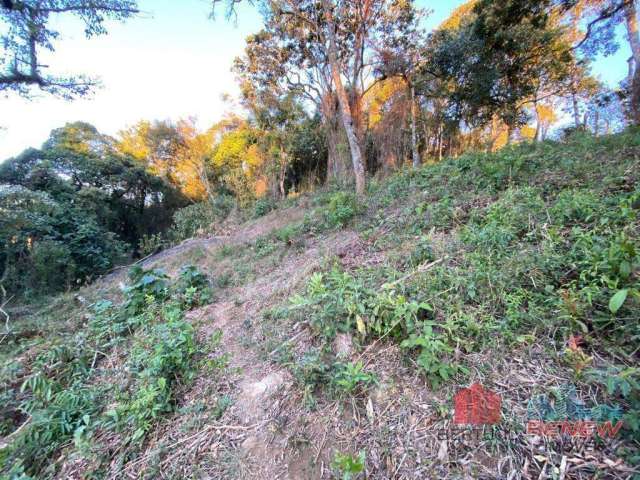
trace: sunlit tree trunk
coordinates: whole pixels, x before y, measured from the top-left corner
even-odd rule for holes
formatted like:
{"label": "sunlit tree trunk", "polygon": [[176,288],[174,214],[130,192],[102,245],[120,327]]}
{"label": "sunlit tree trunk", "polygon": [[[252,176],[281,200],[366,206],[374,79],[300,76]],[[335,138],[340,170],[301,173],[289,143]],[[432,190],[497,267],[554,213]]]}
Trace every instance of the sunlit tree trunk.
{"label": "sunlit tree trunk", "polygon": [[638,28],[637,12],[636,7],[635,0],[632,0],[625,3],[625,15],[627,34],[633,57],[634,63],[634,71],[631,86],[631,107],[633,118],[634,125],[640,125],[640,38]]}
{"label": "sunlit tree trunk", "polygon": [[328,153],[327,164],[327,182],[343,183],[352,177],[349,166],[350,159],[348,157],[348,143],[340,117],[340,109],[337,104],[337,100],[332,92],[328,92],[322,100],[321,109],[322,117]]}
{"label": "sunlit tree trunk", "polygon": [[417,127],[416,122],[417,122],[415,90],[413,83],[412,82],[410,87],[411,93],[411,137],[412,159],[413,167],[417,169],[420,165],[420,158],[418,150],[417,139]]}
{"label": "sunlit tree trunk", "polygon": [[350,148],[354,174],[356,182],[356,194],[360,196],[364,195],[366,186],[365,173],[362,154],[354,124],[348,95],[342,81],[340,66],[338,62],[337,43],[335,33],[335,26],[333,16],[331,3],[327,0],[323,0],[323,6],[324,12],[327,23],[326,29],[329,42],[328,53],[329,62],[333,80],[340,107],[342,119]]}
{"label": "sunlit tree trunk", "polygon": [[573,114],[574,118],[575,128],[578,129],[581,127],[579,106],[577,94],[577,89],[575,86],[575,82],[574,80],[574,85],[572,88],[572,96]]}
{"label": "sunlit tree trunk", "polygon": [[534,103],[534,108],[536,115],[536,129],[534,138],[534,142],[539,142],[540,135],[541,129],[541,120],[537,102]]}

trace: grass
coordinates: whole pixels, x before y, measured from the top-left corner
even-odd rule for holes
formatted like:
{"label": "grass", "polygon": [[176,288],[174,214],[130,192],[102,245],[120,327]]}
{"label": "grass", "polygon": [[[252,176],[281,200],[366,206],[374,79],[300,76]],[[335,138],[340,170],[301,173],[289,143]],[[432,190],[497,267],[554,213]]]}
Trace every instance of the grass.
{"label": "grass", "polygon": [[[445,421],[453,389],[477,379],[508,376],[498,366],[535,349],[555,377],[574,383],[580,392],[591,392],[599,402],[619,406],[623,412],[625,442],[617,453],[632,463],[638,456],[640,396],[639,342],[640,272],[640,132],[631,131],[597,139],[579,134],[566,143],[525,144],[493,154],[475,153],[370,182],[367,198],[358,202],[352,194],[330,188],[311,197],[304,220],[284,226],[240,246],[222,245],[210,253],[202,249],[182,254],[209,272],[218,299],[226,299],[231,288],[238,290],[286,265],[287,260],[340,236],[344,228],[357,233],[358,247],[326,259],[290,295],[280,292],[267,310],[249,312],[254,329],[239,344],[261,350],[264,363],[274,362],[289,369],[305,405],[318,411],[335,401],[345,410],[366,409],[367,401],[388,386],[410,381],[434,394],[433,417]],[[159,271],[135,271],[125,291],[81,291],[82,301],[67,293],[48,304],[30,306],[20,322],[24,334],[0,344],[1,380],[8,387],[0,395],[3,411],[0,434],[7,435],[32,418],[9,447],[0,450],[0,473],[42,479],[61,473],[55,459],[74,452],[83,456],[98,477],[107,461],[126,465],[139,455],[138,446],[170,418],[189,431],[221,418],[233,404],[234,397],[213,392],[213,404],[182,406],[176,400],[200,371],[215,382],[216,372],[227,369],[228,356],[203,356],[225,341],[216,332],[205,346],[186,317],[189,310],[212,300],[209,278],[189,267],[171,278]],[[337,475],[356,478],[369,455],[360,445],[350,445],[331,465]],[[400,352],[402,376],[390,378],[378,368],[378,354],[389,346]],[[346,335],[353,341],[353,352],[345,358],[337,354],[336,337]],[[236,451],[222,445],[222,456],[239,472],[242,466]],[[246,215],[259,217],[275,207],[265,203]],[[379,430],[374,436],[386,450],[395,447]],[[116,458],[106,452],[109,441],[121,446]],[[409,408],[412,402],[402,394],[399,408]],[[307,334],[301,344],[297,333]]]}
{"label": "grass", "polygon": [[[517,346],[538,342],[552,345],[559,354],[558,363],[573,370],[574,378],[586,386],[618,382],[620,376],[608,376],[607,371],[623,371],[637,381],[640,294],[640,193],[637,157],[640,144],[639,133],[632,132],[598,139],[582,135],[565,144],[546,143],[513,147],[496,154],[470,154],[421,169],[405,171],[384,182],[371,184],[366,212],[359,212],[356,226],[369,243],[371,252],[384,252],[387,265],[345,270],[336,263],[308,279],[305,292],[292,298],[289,317],[311,322],[321,351],[328,350],[337,332],[349,332],[364,346],[377,340],[396,341],[434,389],[454,379],[461,384],[469,371],[463,355],[486,352],[502,356]],[[625,395],[613,388],[602,390],[603,400],[621,403],[626,408],[625,426],[629,435],[638,436],[638,388],[629,384]],[[571,338],[580,338],[580,347],[565,348]],[[606,359],[606,366],[592,362],[594,354]],[[332,200],[321,202],[330,217]]]}

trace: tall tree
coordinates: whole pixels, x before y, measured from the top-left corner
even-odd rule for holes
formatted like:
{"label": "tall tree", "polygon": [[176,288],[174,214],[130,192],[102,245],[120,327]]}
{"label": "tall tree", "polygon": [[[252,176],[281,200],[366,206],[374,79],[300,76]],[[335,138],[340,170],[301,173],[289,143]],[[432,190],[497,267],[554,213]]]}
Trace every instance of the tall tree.
{"label": "tall tree", "polygon": [[69,97],[85,95],[96,85],[96,81],[81,75],[66,77],[49,73],[48,68],[39,61],[41,50],[55,51],[54,41],[59,37],[60,33],[48,25],[52,15],[63,14],[75,16],[83,21],[85,34],[87,38],[106,33],[105,20],[124,20],[138,13],[135,0],[5,0],[0,8],[0,24],[2,33],[0,39],[0,91],[15,91],[27,97],[34,86],[43,91],[65,97]]}
{"label": "tall tree", "polygon": [[[413,2],[409,0],[373,0],[349,1],[323,0],[319,2],[312,0],[261,0],[267,24],[275,19],[283,24],[281,31],[289,45],[302,42],[303,48],[298,49],[306,55],[311,52],[312,64],[326,66],[320,70],[330,84],[337,100],[342,125],[347,137],[356,184],[356,192],[360,195],[364,193],[366,185],[364,156],[363,155],[364,135],[363,96],[374,81],[371,62],[372,49],[383,37],[383,32],[397,24],[398,17],[391,24],[386,21],[394,17],[388,14],[388,10],[402,4],[412,8]],[[227,0],[230,10],[238,4],[238,0]],[[214,7],[220,0],[214,0]]]}

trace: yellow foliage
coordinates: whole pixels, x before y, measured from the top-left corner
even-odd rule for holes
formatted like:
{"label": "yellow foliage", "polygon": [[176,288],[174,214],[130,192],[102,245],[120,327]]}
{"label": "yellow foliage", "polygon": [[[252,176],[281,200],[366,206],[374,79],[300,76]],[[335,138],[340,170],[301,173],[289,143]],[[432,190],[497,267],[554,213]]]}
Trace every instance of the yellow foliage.
{"label": "yellow foliage", "polygon": [[444,22],[439,25],[439,30],[454,30],[460,27],[463,20],[464,19],[472,14],[472,11],[476,4],[478,0],[470,0],[455,9],[452,13]]}
{"label": "yellow foliage", "polygon": [[521,137],[524,139],[528,140],[532,140],[535,138],[536,132],[536,128],[533,127],[528,125],[524,125],[526,126],[521,127],[520,132]]}
{"label": "yellow foliage", "polygon": [[149,158],[151,153],[147,140],[151,126],[150,122],[146,121],[140,121],[140,122],[126,130],[120,131],[119,134],[120,140],[117,145],[118,150],[122,153],[130,156],[142,162]]}
{"label": "yellow foliage", "polygon": [[398,77],[394,77],[383,80],[372,87],[365,96],[364,101],[368,114],[369,126],[374,127],[383,120],[385,107],[390,100],[400,95],[405,95],[407,90],[407,85],[404,80]]}

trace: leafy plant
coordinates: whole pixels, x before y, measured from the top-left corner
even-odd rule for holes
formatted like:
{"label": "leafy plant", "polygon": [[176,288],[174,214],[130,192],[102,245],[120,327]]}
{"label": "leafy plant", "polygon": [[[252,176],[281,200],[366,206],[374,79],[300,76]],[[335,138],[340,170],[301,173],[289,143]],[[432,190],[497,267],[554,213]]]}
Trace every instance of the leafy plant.
{"label": "leafy plant", "polygon": [[275,207],[274,202],[270,198],[261,198],[256,201],[253,208],[253,217],[256,218],[262,217],[272,211]]}
{"label": "leafy plant", "polygon": [[360,207],[354,194],[340,191],[332,195],[326,208],[325,214],[326,222],[330,228],[342,228],[348,224],[360,211]]}
{"label": "leafy plant", "polygon": [[331,466],[336,470],[343,480],[351,480],[357,478],[360,473],[364,472],[365,467],[366,455],[364,451],[360,451],[357,457],[353,455],[336,452]]}
{"label": "leafy plant", "polygon": [[351,395],[364,390],[369,386],[377,382],[376,376],[365,371],[363,363],[360,361],[356,363],[345,363],[337,362],[333,367],[332,378],[332,382],[336,390],[341,393]]}

